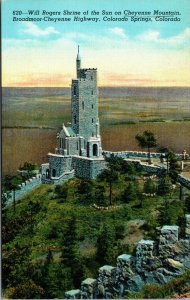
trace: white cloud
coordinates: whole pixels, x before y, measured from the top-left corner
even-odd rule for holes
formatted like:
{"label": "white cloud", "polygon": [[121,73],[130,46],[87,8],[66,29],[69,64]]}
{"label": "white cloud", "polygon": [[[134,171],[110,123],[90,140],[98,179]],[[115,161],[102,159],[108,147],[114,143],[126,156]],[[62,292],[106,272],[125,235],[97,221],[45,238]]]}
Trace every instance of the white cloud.
{"label": "white cloud", "polygon": [[151,30],[147,32],[146,32],[139,36],[139,39],[143,41],[159,41],[160,37],[160,33],[156,31],[152,31]]}
{"label": "white cloud", "polygon": [[186,28],[184,31],[179,34],[178,35],[167,38],[162,38],[159,32],[157,31],[152,31],[150,30],[138,36],[137,39],[147,42],[153,42],[170,45],[174,45],[173,46],[182,44],[186,43],[190,41],[190,28]]}
{"label": "white cloud", "polygon": [[113,27],[115,28],[110,28],[109,31],[114,34],[122,38],[127,38],[127,37],[123,29],[124,28],[118,27]]}
{"label": "white cloud", "polygon": [[187,41],[190,41],[190,28],[186,28],[182,33],[176,36],[166,39],[168,42],[175,43],[183,43]]}
{"label": "white cloud", "polygon": [[55,28],[51,26],[44,29],[40,29],[37,25],[32,23],[33,22],[23,22],[23,23],[26,28],[27,29],[23,29],[22,32],[38,37],[39,36],[46,36],[52,34],[59,34],[59,31],[55,30]]}

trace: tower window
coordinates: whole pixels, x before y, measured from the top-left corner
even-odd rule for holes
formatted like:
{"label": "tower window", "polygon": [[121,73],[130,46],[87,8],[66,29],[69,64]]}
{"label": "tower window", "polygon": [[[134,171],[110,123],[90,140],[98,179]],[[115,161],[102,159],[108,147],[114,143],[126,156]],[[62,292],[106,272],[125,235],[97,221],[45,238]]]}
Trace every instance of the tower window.
{"label": "tower window", "polygon": [[92,110],[94,107],[92,103],[92,105]]}
{"label": "tower window", "polygon": [[97,144],[93,144],[93,156],[97,156],[98,154],[98,148]]}
{"label": "tower window", "polygon": [[92,89],[91,94],[92,96],[94,94]]}
{"label": "tower window", "polygon": [[74,84],[73,91],[73,93],[76,97],[77,89],[76,84],[75,86]]}
{"label": "tower window", "polygon": [[76,115],[74,115],[74,124],[76,124]]}
{"label": "tower window", "polygon": [[93,80],[93,76],[91,76],[91,80]]}
{"label": "tower window", "polygon": [[92,119],[92,123],[94,123],[93,117]]}
{"label": "tower window", "polygon": [[56,170],[54,168],[52,171],[52,177],[56,177]]}
{"label": "tower window", "polygon": [[83,100],[82,105],[83,111],[84,109],[84,102]]}
{"label": "tower window", "polygon": [[46,172],[46,178],[49,178],[49,169],[47,169]]}

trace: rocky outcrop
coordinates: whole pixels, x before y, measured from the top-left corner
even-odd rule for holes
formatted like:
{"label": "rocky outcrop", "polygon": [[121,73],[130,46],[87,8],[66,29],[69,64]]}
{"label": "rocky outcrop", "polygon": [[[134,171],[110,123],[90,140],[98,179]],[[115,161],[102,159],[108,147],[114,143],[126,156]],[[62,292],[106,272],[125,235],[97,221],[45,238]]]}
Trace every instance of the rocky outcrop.
{"label": "rocky outcrop", "polygon": [[139,292],[145,284],[158,284],[162,285],[166,283],[174,277],[181,275],[186,270],[190,268],[190,237],[189,233],[190,225],[190,215],[186,215],[186,239],[179,239],[179,226],[163,226],[161,230],[159,241],[156,242],[151,240],[142,240],[138,243],[135,256],[124,254],[118,256],[117,263],[115,267],[107,265],[104,266],[99,269],[99,274],[97,279],[88,278],[82,282],[80,290],[73,290],[65,293],[65,297],[68,299],[95,299],[102,298],[106,299],[121,298],[126,298],[129,292]]}

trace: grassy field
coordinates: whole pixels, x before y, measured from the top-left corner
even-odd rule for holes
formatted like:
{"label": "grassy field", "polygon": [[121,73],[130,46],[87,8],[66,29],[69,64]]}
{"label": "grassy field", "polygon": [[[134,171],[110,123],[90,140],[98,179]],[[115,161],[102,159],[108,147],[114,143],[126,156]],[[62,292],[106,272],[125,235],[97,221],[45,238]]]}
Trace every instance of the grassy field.
{"label": "grassy field", "polygon": [[[190,153],[190,134],[190,100],[185,98],[180,101],[171,95],[168,100],[165,94],[161,95],[141,95],[117,96],[116,91],[111,91],[109,95],[103,97],[100,92],[99,111],[103,149],[115,151],[128,150],[139,150],[138,146],[135,140],[135,135],[146,130],[151,130],[157,137],[160,146],[170,146],[177,152],[182,152],[184,148]],[[71,104],[69,95],[62,93],[60,89],[58,94],[52,94],[48,92],[40,94],[36,93],[20,94],[15,96],[13,92],[7,95],[3,96],[2,115],[3,135],[3,173],[15,173],[20,164],[28,160],[39,164],[45,161],[48,152],[54,151],[56,144],[56,134],[61,128],[63,122],[66,124],[71,121]]]}

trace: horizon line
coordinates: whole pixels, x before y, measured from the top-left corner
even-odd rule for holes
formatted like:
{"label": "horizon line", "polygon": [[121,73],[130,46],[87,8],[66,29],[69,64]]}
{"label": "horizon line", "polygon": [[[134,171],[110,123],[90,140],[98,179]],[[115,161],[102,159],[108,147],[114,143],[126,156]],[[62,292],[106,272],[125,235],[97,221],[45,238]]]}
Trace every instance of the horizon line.
{"label": "horizon line", "polygon": [[[133,86],[135,85],[129,86],[119,86],[111,85],[113,86],[108,86],[104,85],[106,86],[98,86],[98,88],[190,88],[190,85],[184,86],[173,85],[175,86],[168,85],[167,87],[167,85],[163,86]],[[2,88],[61,88],[59,89],[64,88],[69,88],[70,90],[71,86],[60,86],[62,87],[58,86],[2,86]]]}

